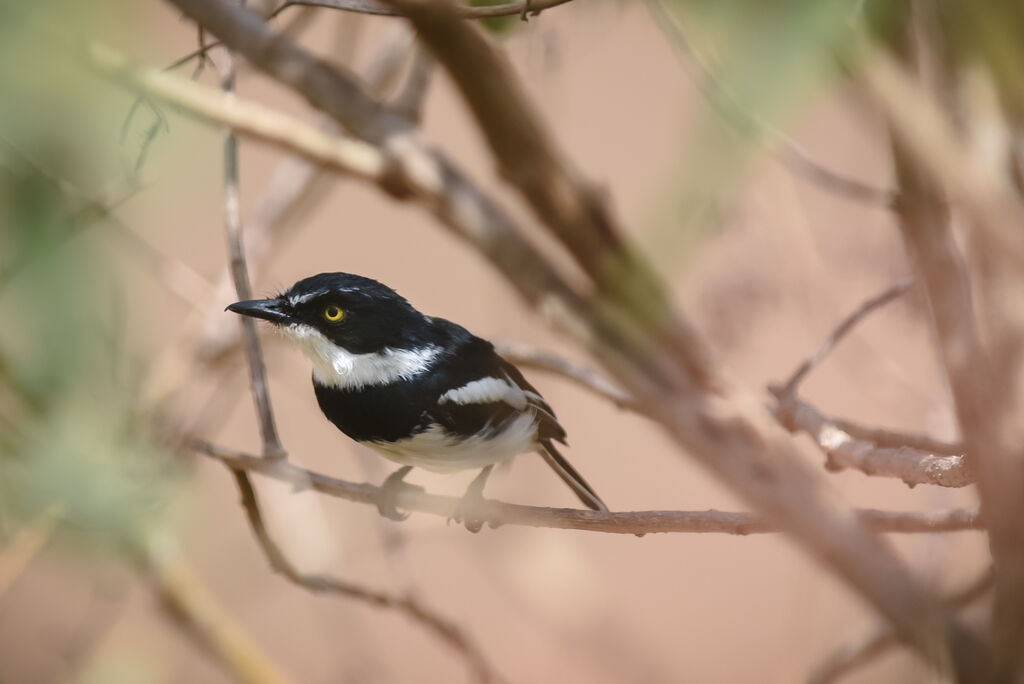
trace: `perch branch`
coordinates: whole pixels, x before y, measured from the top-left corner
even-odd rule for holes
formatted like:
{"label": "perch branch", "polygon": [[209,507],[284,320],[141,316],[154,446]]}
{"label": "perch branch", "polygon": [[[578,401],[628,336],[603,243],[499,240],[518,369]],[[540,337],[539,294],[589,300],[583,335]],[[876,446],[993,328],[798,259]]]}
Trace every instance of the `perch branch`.
{"label": "perch branch", "polygon": [[[740,535],[778,532],[782,529],[762,515],[747,512],[703,511],[643,511],[607,513],[580,509],[564,509],[528,506],[487,500],[471,514],[492,527],[515,525],[621,534],[645,535],[651,533],[718,533]],[[371,484],[354,483],[307,470],[287,462],[268,462],[255,456],[200,440],[191,440],[187,446],[198,452],[217,459],[233,469],[257,473],[294,485],[297,491],[308,489],[340,499],[374,505],[378,501],[380,488]],[[959,509],[924,513],[914,512],[898,512],[863,509],[856,514],[875,531],[894,533],[932,533],[982,529],[982,522],[976,512]],[[401,509],[451,518],[456,512],[461,499],[424,493],[413,486],[399,491],[397,502]]]}

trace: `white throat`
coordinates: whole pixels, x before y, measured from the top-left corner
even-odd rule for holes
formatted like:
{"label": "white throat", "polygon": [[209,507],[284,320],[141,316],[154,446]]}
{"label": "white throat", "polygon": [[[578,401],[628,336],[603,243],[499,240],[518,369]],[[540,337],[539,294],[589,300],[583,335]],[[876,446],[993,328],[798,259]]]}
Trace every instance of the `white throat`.
{"label": "white throat", "polygon": [[438,346],[430,345],[411,350],[386,348],[379,352],[356,354],[339,347],[314,328],[304,324],[295,324],[280,328],[284,334],[295,341],[313,363],[313,376],[318,384],[341,389],[360,389],[367,386],[383,385],[402,380],[407,380],[429,369],[441,350]]}

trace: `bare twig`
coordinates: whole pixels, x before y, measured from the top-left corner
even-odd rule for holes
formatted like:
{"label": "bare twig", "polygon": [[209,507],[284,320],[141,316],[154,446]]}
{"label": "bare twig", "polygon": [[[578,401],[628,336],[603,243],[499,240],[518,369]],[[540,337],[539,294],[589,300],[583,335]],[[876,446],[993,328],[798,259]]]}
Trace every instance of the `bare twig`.
{"label": "bare twig", "polygon": [[994,249],[1020,263],[1024,262],[1024,239],[1018,229],[1024,222],[1024,206],[1013,190],[1009,180],[1004,176],[987,173],[974,163],[939,106],[885,48],[875,48],[859,62],[860,75],[870,95],[886,115],[907,156],[917,163],[926,177],[949,193],[950,199],[965,207],[974,220],[976,232]]}
{"label": "bare twig", "polygon": [[287,151],[301,155],[329,169],[373,180],[380,180],[386,169],[385,157],[374,147],[358,141],[329,135],[312,126],[253,102],[247,102],[177,76],[152,69],[135,69],[119,55],[98,45],[92,45],[89,56],[96,68],[104,74],[182,108],[188,113],[208,121],[224,124],[237,132],[274,145]]}
{"label": "bare twig", "polygon": [[391,103],[394,110],[411,121],[418,123],[421,121],[422,111],[434,68],[433,58],[423,46],[417,44],[415,47],[411,66],[403,88],[394,98]]}
{"label": "bare twig", "polygon": [[[233,131],[228,131],[224,139],[224,182],[225,228],[230,258],[231,271],[237,296],[241,300],[253,299],[245,255],[240,214],[238,142]],[[252,394],[257,412],[262,440],[264,458],[284,458],[286,454],[278,435],[266,381],[266,371],[254,320],[240,316],[240,323],[248,361]],[[229,50],[221,70],[221,88],[229,97],[233,94],[235,82],[234,54]]]}
{"label": "bare twig", "polygon": [[[742,535],[782,531],[779,525],[756,513],[716,511],[642,511],[606,513],[588,510],[536,507],[487,500],[471,514],[492,527],[516,525],[620,534],[643,535],[653,533],[714,533]],[[368,484],[354,483],[307,470],[289,463],[266,462],[255,456],[200,440],[190,440],[187,445],[194,450],[220,460],[232,469],[254,472],[294,485],[297,490],[309,489],[334,497],[360,503],[375,505],[379,498],[380,487]],[[926,513],[860,509],[857,514],[863,522],[878,532],[903,533],[931,533],[981,529],[982,522],[976,512],[959,509]],[[398,494],[397,503],[401,509],[452,518],[461,502],[458,498],[428,494],[414,487],[407,487]]]}
{"label": "bare twig", "polygon": [[[518,2],[479,6],[459,5],[458,16],[464,19],[475,19],[501,17],[517,15],[523,18],[527,12],[531,16],[538,16],[541,11],[567,3],[572,0],[522,0]],[[397,11],[385,3],[371,0],[288,0],[274,14],[290,6],[302,6],[335,9],[382,16],[401,16],[401,12]]]}
{"label": "bare twig", "polygon": [[[993,637],[993,682],[1018,680],[1024,670],[1024,656],[1018,646],[1024,636],[1024,503],[1018,483],[1024,481],[1024,465],[1015,372],[993,366],[991,352],[1005,341],[1007,330],[990,318],[978,319],[970,274],[953,232],[949,212],[940,205],[946,193],[959,202],[970,220],[975,247],[1009,270],[1019,272],[1024,255],[1020,226],[1024,224],[1024,206],[1014,194],[1005,176],[989,174],[971,163],[953,129],[932,98],[890,54],[878,48],[868,60],[864,80],[890,120],[894,164],[905,199],[899,208],[901,234],[928,295],[940,354],[951,389],[960,430],[977,476],[981,505],[991,523],[990,544],[994,560],[996,588]],[[915,106],[914,124],[907,120],[905,106]],[[1017,276],[1013,290],[996,293],[1002,299],[1021,286]],[[908,39],[901,46],[901,53],[914,54]],[[986,291],[990,305],[1000,306]]]}
{"label": "bare twig", "polygon": [[795,396],[802,381],[861,320],[870,313],[899,297],[909,290],[913,283],[912,277],[900,281],[887,288],[877,295],[866,300],[840,323],[825,339],[814,352],[801,363],[780,390],[780,396]]}
{"label": "bare twig", "polygon": [[525,344],[505,342],[496,345],[497,350],[505,359],[518,366],[543,370],[571,380],[577,384],[605,398],[620,408],[631,410],[646,415],[642,407],[622,389],[600,372],[583,364],[575,363],[557,354],[538,349]]}
{"label": "bare twig", "polygon": [[[396,610],[425,627],[458,652],[466,659],[477,680],[481,682],[491,682],[497,679],[483,652],[458,625],[440,616],[425,606],[414,595],[397,596],[324,575],[304,574],[294,567],[274,541],[266,528],[255,491],[241,463],[220,459],[232,472],[241,495],[241,504],[245,508],[251,527],[273,570],[280,573],[295,584],[310,591],[336,594],[363,601],[378,607]],[[262,472],[273,472],[297,474],[302,470],[284,461],[274,461],[275,467]],[[293,477],[290,482],[300,487],[311,486],[311,481],[301,482]]]}
{"label": "bare twig", "polygon": [[[889,625],[882,624],[878,626],[873,632],[856,641],[844,645],[831,654],[812,671],[806,680],[807,684],[831,684],[855,669],[872,661],[881,655],[900,645],[900,641]],[[952,608],[964,608],[984,596],[992,587],[994,577],[991,567],[970,585],[949,598],[948,602]]]}
{"label": "bare twig", "polygon": [[899,478],[909,485],[926,484],[947,487],[963,487],[976,483],[975,474],[963,454],[953,455],[931,453],[905,445],[886,447],[852,435],[835,422],[825,417],[811,405],[792,395],[787,395],[783,388],[770,388],[779,401],[775,413],[780,422],[791,430],[806,432],[826,455],[826,467],[831,470],[856,469],[868,475]]}
{"label": "bare twig", "polygon": [[793,138],[780,129],[757,117],[742,106],[716,75],[710,63],[691,43],[683,26],[663,4],[663,0],[651,0],[645,3],[658,26],[676,49],[684,65],[693,67],[691,75],[701,93],[738,132],[756,140],[767,140],[770,147],[776,148],[776,156],[787,169],[826,190],[856,201],[886,207],[893,207],[899,193],[841,175],[818,161]]}
{"label": "bare twig", "polygon": [[937,455],[948,456],[961,456],[966,453],[963,443],[939,440],[925,435],[864,426],[846,419],[834,417],[826,418],[838,428],[858,440],[874,443],[877,447],[886,448],[908,448]]}

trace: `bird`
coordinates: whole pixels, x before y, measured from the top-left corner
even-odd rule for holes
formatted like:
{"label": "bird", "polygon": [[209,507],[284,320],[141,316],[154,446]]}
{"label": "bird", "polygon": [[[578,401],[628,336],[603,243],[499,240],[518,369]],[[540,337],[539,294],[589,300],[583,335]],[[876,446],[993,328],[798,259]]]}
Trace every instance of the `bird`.
{"label": "bird", "polygon": [[347,436],[401,466],[384,480],[376,503],[380,514],[401,521],[409,515],[396,509],[396,496],[413,467],[443,473],[480,469],[462,499],[454,517],[475,533],[483,524],[467,515],[482,499],[483,488],[494,466],[527,452],[537,452],[590,510],[609,511],[602,499],[554,445],[566,443],[566,433],[549,404],[515,366],[498,354],[493,344],[445,318],[423,315],[392,288],[368,277],[336,271],[305,278],[271,298],[231,303],[225,310],[269,322],[300,348],[312,362],[312,381],[317,402],[325,417]]}

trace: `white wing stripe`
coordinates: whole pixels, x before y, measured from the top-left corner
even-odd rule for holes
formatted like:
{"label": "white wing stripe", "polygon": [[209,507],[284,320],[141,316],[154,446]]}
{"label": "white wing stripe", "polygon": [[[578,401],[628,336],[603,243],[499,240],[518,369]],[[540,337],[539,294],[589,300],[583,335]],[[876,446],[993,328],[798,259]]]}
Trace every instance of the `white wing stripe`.
{"label": "white wing stripe", "polygon": [[503,402],[520,411],[524,410],[527,406],[527,396],[521,389],[505,380],[493,377],[487,377],[472,381],[463,386],[449,390],[439,397],[438,403],[453,402],[460,405]]}

